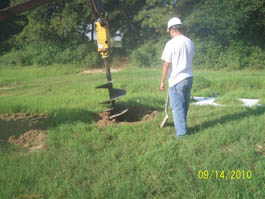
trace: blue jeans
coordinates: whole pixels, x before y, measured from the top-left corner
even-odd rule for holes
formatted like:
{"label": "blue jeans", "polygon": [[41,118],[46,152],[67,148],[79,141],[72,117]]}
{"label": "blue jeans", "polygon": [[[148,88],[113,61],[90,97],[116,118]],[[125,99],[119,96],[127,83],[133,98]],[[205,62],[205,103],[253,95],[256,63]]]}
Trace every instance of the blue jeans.
{"label": "blue jeans", "polygon": [[193,81],[193,77],[189,77],[174,85],[175,86],[169,88],[169,94],[170,104],[173,114],[174,125],[176,133],[176,136],[181,136],[186,134],[187,132],[187,127],[186,123],[187,115],[189,107],[190,94],[191,92]]}

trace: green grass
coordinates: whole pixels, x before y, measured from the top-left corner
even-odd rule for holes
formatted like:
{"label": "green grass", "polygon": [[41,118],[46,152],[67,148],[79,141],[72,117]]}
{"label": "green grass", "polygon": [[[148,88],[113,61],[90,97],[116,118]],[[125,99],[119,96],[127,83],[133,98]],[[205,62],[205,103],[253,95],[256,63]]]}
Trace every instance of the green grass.
{"label": "green grass", "polygon": [[[265,170],[264,152],[256,151],[255,145],[259,145],[265,148],[265,129],[264,125],[265,107],[261,106],[249,108],[232,104],[226,107],[199,106],[191,105],[188,120],[189,135],[181,139],[176,140],[171,137],[174,133],[173,123],[171,114],[168,125],[160,130],[159,125],[164,116],[164,102],[166,93],[159,91],[161,69],[142,69],[132,67],[116,73],[112,73],[114,87],[127,89],[127,95],[118,101],[132,106],[142,105],[159,112],[154,120],[135,124],[129,123],[117,126],[110,126],[103,128],[98,128],[95,116],[105,108],[97,103],[108,98],[106,90],[96,90],[95,87],[105,82],[105,74],[77,74],[82,68],[68,66],[34,67],[1,68],[0,79],[0,113],[11,113],[20,112],[46,114],[49,118],[46,125],[47,148],[31,153],[22,154],[17,147],[0,145],[0,199],[15,198],[188,198],[265,198],[265,188],[264,184]],[[223,97],[230,96],[244,98],[260,98],[264,105],[265,97],[265,71],[199,71],[195,69],[194,83],[192,96],[218,96]],[[226,173],[233,170],[252,171],[252,179],[231,179],[231,174],[227,179],[215,178],[215,171]],[[199,180],[198,175],[199,170],[208,170],[212,177],[208,179]]]}
{"label": "green grass", "polygon": [[222,96],[216,99],[215,100],[214,102],[218,104],[227,105],[232,105],[237,106],[235,105],[241,106],[245,104],[237,98],[233,98],[235,97],[232,95],[224,95],[226,96]]}

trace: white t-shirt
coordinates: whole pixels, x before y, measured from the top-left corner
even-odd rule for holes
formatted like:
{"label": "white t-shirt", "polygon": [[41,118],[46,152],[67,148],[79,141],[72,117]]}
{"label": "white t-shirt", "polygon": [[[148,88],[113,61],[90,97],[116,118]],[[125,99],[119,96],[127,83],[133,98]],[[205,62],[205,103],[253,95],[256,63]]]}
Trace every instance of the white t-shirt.
{"label": "white t-shirt", "polygon": [[193,76],[192,71],[192,61],[194,54],[194,45],[192,41],[188,38],[183,35],[179,35],[169,40],[165,46],[161,59],[166,62],[171,63],[171,66],[168,75],[168,79],[169,87],[171,87],[183,80],[189,77]]}

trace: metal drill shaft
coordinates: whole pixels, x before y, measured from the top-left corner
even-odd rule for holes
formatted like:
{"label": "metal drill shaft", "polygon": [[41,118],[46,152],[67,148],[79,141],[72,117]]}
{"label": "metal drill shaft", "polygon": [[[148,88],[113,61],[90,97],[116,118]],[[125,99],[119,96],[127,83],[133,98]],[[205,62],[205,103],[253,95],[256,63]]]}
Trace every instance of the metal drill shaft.
{"label": "metal drill shaft", "polygon": [[[111,83],[109,87],[108,86],[110,100],[113,96],[113,88],[111,74],[110,69],[109,62],[108,58],[105,58],[104,61],[104,65],[106,73],[106,77],[108,82]],[[114,108],[115,104],[115,103],[114,99],[112,102],[111,100],[111,107]]]}

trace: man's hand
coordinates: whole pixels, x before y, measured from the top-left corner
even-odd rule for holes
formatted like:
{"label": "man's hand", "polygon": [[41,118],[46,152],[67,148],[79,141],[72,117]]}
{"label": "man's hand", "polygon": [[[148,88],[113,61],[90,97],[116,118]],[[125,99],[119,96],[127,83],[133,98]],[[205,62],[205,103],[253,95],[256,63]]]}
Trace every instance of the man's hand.
{"label": "man's hand", "polygon": [[165,87],[164,82],[161,82],[160,85],[160,91],[165,91]]}

